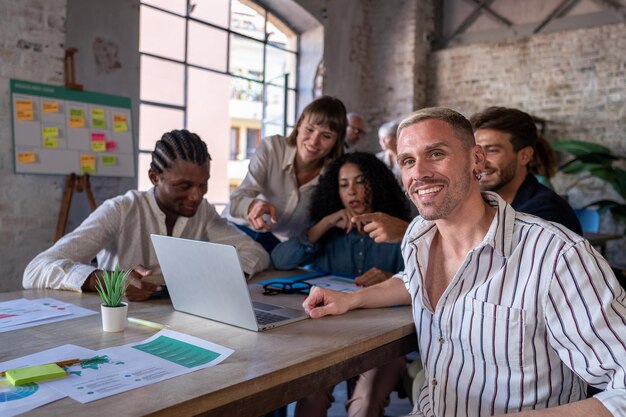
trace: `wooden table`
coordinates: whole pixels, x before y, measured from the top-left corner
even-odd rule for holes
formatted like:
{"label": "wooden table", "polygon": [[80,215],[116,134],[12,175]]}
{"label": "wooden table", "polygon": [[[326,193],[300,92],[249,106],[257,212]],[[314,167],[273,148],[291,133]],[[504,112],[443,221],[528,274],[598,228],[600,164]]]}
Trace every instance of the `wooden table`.
{"label": "wooden table", "polygon": [[[95,416],[112,415],[135,416],[145,415],[158,416],[258,416],[294,401],[311,392],[338,382],[384,363],[388,360],[416,349],[416,335],[409,307],[351,311],[346,315],[315,320],[306,320],[258,333],[174,311],[169,300],[130,303],[128,315],[170,325],[171,329],[232,348],[236,352],[219,365],[86,404],[67,398],[34,410],[28,415],[39,416]],[[95,350],[142,340],[151,336],[156,330],[130,323],[123,333],[104,333],[101,328],[101,318],[98,314],[90,316],[0,334],[0,362],[69,343]],[[78,293],[48,290],[26,290],[0,294],[0,301],[21,298],[51,297],[95,310],[99,309],[99,298],[93,293]],[[294,307],[299,306],[304,298],[300,295],[262,296],[260,285],[250,284],[252,297]],[[270,276],[267,272],[258,279]]]}

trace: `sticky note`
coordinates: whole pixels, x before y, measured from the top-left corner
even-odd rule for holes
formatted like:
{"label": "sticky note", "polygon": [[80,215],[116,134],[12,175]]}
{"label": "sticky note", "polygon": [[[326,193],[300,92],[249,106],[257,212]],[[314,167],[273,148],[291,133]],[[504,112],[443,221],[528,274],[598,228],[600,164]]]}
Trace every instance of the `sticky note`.
{"label": "sticky note", "polygon": [[16,116],[17,120],[23,121],[34,120],[33,100],[16,100]]}
{"label": "sticky note", "polygon": [[43,112],[46,113],[58,113],[59,111],[59,103],[56,101],[44,101],[42,106],[43,108]]}
{"label": "sticky note", "polygon": [[91,111],[92,127],[101,128],[106,128],[106,119],[105,110],[101,108],[92,108]]}
{"label": "sticky note", "polygon": [[35,163],[36,161],[36,153],[32,151],[25,151],[23,152],[18,152],[17,156],[18,160],[18,163],[22,164],[26,164]]}
{"label": "sticky note", "polygon": [[85,122],[84,109],[72,108],[70,110],[70,116],[69,123],[70,127],[75,128],[85,127]]}
{"label": "sticky note", "polygon": [[48,365],[43,365],[27,367],[9,370],[6,371],[5,375],[7,379],[12,385],[17,386],[24,385],[29,383],[62,377],[67,375],[67,372],[57,364],[46,364]]}
{"label": "sticky note", "polygon": [[84,174],[94,174],[96,171],[96,156],[94,155],[82,154],[80,155],[80,159],[81,173]]}
{"label": "sticky note", "polygon": [[91,150],[95,152],[102,152],[106,150],[106,142],[101,140],[92,140],[91,143]]}
{"label": "sticky note", "polygon": [[103,165],[112,166],[118,165],[117,164],[117,160],[116,155],[102,155],[102,156],[101,160]]}
{"label": "sticky note", "polygon": [[115,132],[119,132],[128,131],[126,116],[125,114],[115,114],[113,115],[114,125],[114,130]]}
{"label": "sticky note", "polygon": [[104,133],[98,132],[96,133],[92,133],[91,136],[91,140],[94,141],[105,141],[106,139],[106,137]]}
{"label": "sticky note", "polygon": [[44,137],[43,140],[43,147],[49,149],[54,149],[58,148],[58,138],[56,137]]}
{"label": "sticky note", "polygon": [[59,128],[57,127],[43,127],[42,130],[42,135],[44,139],[49,138],[58,138],[59,134]]}
{"label": "sticky note", "polygon": [[115,141],[106,141],[106,150],[109,151],[114,151],[117,147],[117,145]]}

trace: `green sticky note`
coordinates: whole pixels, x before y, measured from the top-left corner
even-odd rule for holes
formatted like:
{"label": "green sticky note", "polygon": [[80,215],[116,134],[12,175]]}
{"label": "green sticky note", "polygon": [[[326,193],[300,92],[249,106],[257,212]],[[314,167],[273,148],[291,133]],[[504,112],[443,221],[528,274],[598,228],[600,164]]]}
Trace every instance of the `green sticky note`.
{"label": "green sticky note", "polygon": [[67,372],[57,364],[47,364],[45,365],[34,366],[8,370],[6,371],[5,375],[8,381],[15,386],[24,385],[29,383],[62,377],[68,374]]}

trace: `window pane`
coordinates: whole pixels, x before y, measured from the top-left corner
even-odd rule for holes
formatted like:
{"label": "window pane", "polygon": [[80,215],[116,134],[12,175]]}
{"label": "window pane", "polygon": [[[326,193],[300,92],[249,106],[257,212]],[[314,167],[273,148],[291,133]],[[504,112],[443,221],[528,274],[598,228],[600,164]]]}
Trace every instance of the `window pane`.
{"label": "window pane", "polygon": [[186,9],[186,0],[142,0],[141,3],[150,4],[165,10],[171,11],[178,14],[182,15],[186,15],[185,7]]}
{"label": "window pane", "polygon": [[144,104],[140,104],[139,150],[150,151],[154,150],[155,143],[159,140],[164,133],[176,129],[183,129],[184,112],[180,110]]}
{"label": "window pane", "polygon": [[266,82],[282,86],[284,85],[284,75],[289,73],[288,83],[291,88],[295,88],[296,74],[296,55],[290,52],[287,52],[271,46],[267,46],[266,67]]}
{"label": "window pane", "polygon": [[246,134],[246,158],[249,159],[253,156],[255,152],[257,147],[260,143],[261,139],[261,133],[260,129],[248,128]]}
{"label": "window pane", "polygon": [[205,142],[212,157],[211,168],[211,176],[207,198],[210,202],[227,202],[229,198],[229,193],[227,171],[227,163],[230,158],[230,127],[228,102],[230,95],[232,77],[199,69],[189,68],[188,93],[187,124],[190,131],[198,134]]}
{"label": "window pane", "polygon": [[268,15],[267,30],[269,43],[291,51],[297,51],[297,46],[298,38],[296,33],[294,32],[285,24],[270,12]]}
{"label": "window pane", "polygon": [[175,105],[183,105],[184,75],[184,65],[178,64],[159,59],[146,56],[141,56],[141,65],[140,96],[141,100],[160,102]]}
{"label": "window pane", "polygon": [[231,4],[232,8],[231,13],[231,29],[251,37],[262,40],[265,40],[265,25],[264,12],[262,8],[251,1],[243,1],[233,0]]}
{"label": "window pane", "polygon": [[140,51],[178,60],[184,60],[185,27],[185,18],[174,16],[142,5],[140,15]]}
{"label": "window pane", "polygon": [[289,128],[295,126],[296,122],[296,113],[295,111],[297,106],[296,97],[296,92],[292,90],[288,91],[287,116],[287,122],[289,126],[287,130],[288,131],[292,130]]}
{"label": "window pane", "polygon": [[227,46],[227,32],[202,24],[194,22],[189,22],[189,51],[188,59],[189,63],[226,72]]}
{"label": "window pane", "polygon": [[230,72],[234,74],[257,80],[263,80],[263,44],[258,42],[235,35],[231,35],[230,67]]}
{"label": "window pane", "polygon": [[150,180],[148,175],[148,171],[150,167],[151,159],[151,153],[139,153],[138,160],[138,190],[145,191],[151,188],[152,184]]}
{"label": "window pane", "polygon": [[189,16],[227,28],[229,23],[229,0],[193,0],[192,9]]}
{"label": "window pane", "polygon": [[268,85],[266,91],[267,91],[265,121],[264,119],[265,130],[264,135],[267,136],[274,134],[284,134],[284,88]]}

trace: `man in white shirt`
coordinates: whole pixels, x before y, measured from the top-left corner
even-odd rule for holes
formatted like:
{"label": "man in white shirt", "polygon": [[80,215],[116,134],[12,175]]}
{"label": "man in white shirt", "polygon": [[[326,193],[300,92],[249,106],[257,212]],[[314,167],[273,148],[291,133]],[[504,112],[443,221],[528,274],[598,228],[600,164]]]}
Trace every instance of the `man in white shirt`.
{"label": "man in white shirt", "polygon": [[[515,413],[520,416],[626,416],[626,293],[619,285],[608,263],[581,237],[563,226],[515,210],[494,192],[480,192],[479,179],[485,165],[485,156],[481,147],[475,144],[471,124],[461,115],[444,107],[418,110],[399,126],[398,159],[405,188],[421,213],[410,225],[403,240],[404,273],[377,285],[349,294],[332,292],[315,287],[303,305],[313,319],[358,308],[370,308],[412,303],[417,335],[426,378],[416,401],[414,415],[450,417],[488,416]],[[587,384],[603,390],[592,398],[585,399]]]}
{"label": "man in white shirt", "polygon": [[[232,245],[237,249],[244,271],[249,275],[264,270],[269,266],[269,256],[261,246],[221,218],[213,206],[204,199],[210,174],[210,157],[205,144],[198,136],[185,130],[174,130],[163,135],[153,151],[149,175],[154,187],[146,192],[130,191],[123,195],[107,200],[90,215],[80,226],[33,259],[25,269],[23,280],[23,288],[47,288],[77,291],[94,291],[97,280],[102,274],[102,270],[112,270],[116,264],[122,269],[132,269],[132,280],[126,295],[130,301],[146,300],[163,289],[161,272],[155,252],[150,241],[150,234],[158,234]],[[97,266],[91,265],[91,260],[97,256]]]}

